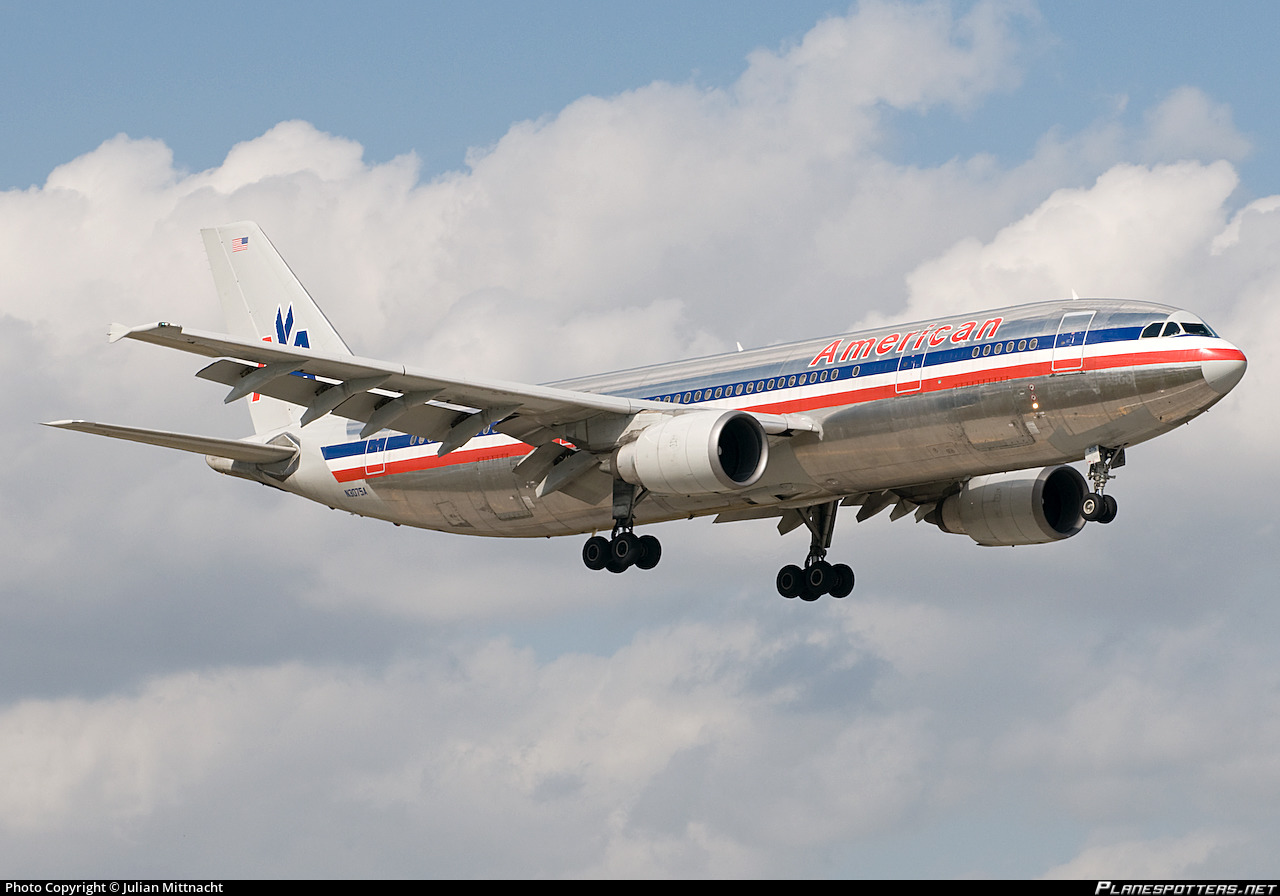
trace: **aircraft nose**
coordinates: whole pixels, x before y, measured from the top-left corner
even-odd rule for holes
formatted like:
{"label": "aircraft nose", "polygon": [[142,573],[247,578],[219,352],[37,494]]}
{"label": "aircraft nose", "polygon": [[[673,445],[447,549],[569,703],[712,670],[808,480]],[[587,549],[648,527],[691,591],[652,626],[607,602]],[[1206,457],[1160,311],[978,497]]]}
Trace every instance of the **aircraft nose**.
{"label": "aircraft nose", "polygon": [[1218,393],[1224,395],[1230,391],[1242,378],[1247,367],[1247,361],[1242,352],[1232,347],[1231,351],[1227,353],[1230,357],[1220,357],[1201,361],[1202,374],[1207,384]]}

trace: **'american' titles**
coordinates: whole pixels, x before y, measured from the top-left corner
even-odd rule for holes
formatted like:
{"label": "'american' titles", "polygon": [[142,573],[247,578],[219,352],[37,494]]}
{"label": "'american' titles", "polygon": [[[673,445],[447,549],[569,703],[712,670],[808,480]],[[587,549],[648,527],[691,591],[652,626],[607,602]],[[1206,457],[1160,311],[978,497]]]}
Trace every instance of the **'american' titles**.
{"label": "'american' titles", "polygon": [[985,320],[980,327],[976,320],[967,321],[954,328],[951,324],[929,324],[923,330],[904,333],[891,333],[879,338],[849,339],[844,351],[839,351],[845,343],[845,338],[836,339],[814,357],[808,366],[812,367],[824,362],[828,364],[868,358],[873,351],[878,355],[899,353],[905,350],[917,351],[925,347],[936,348],[947,342],[959,344],[975,339],[994,338],[1003,322],[1001,317]]}

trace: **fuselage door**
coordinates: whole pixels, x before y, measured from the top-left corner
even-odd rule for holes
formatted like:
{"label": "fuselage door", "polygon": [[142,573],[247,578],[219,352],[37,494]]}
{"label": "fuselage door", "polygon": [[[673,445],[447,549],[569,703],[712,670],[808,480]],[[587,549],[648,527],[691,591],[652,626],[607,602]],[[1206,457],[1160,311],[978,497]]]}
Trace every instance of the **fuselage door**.
{"label": "fuselage door", "polygon": [[385,438],[371,438],[366,442],[365,465],[366,476],[382,475],[385,471]]}
{"label": "fuselage door", "polygon": [[922,350],[914,354],[905,354],[900,357],[895,390],[896,394],[901,394],[919,391],[921,387],[923,366],[926,352]]}
{"label": "fuselage door", "polygon": [[1079,370],[1083,369],[1083,356],[1086,338],[1095,311],[1065,313],[1060,322],[1054,344],[1051,368],[1053,372]]}

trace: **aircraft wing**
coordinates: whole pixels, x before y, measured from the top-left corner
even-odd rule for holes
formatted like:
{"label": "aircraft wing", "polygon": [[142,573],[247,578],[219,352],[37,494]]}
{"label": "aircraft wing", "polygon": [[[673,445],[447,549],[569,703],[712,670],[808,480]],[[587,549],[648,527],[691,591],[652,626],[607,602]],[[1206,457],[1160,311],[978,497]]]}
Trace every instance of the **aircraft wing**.
{"label": "aircraft wing", "polygon": [[[588,433],[595,423],[622,423],[645,411],[671,415],[707,410],[705,403],[697,407],[504,381],[449,377],[386,362],[273,343],[243,340],[229,335],[185,329],[175,324],[162,322],[131,328],[111,326],[110,341],[128,338],[218,359],[196,375],[232,387],[225,400],[229,402],[256,392],[307,408],[302,417],[303,425],[328,413],[364,422],[362,437],[387,428],[441,442],[441,453],[450,452],[490,426],[536,446],[564,438],[597,451],[613,441],[606,436],[598,447]],[[804,415],[754,414],[768,433],[776,435],[802,431],[820,432],[819,424]],[[621,426],[605,425],[597,431],[621,433]]]}

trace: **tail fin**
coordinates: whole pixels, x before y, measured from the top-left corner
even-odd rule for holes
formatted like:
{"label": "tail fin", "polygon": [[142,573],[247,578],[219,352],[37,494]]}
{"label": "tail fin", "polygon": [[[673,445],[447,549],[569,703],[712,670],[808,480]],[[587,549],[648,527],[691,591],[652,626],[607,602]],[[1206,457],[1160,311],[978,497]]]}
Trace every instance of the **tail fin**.
{"label": "tail fin", "polygon": [[[259,227],[254,222],[241,222],[201,230],[214,279],[230,334],[242,338],[277,342],[342,355],[352,355],[351,351]],[[298,423],[303,409],[265,396],[253,395],[249,404],[255,432],[263,433]]]}

